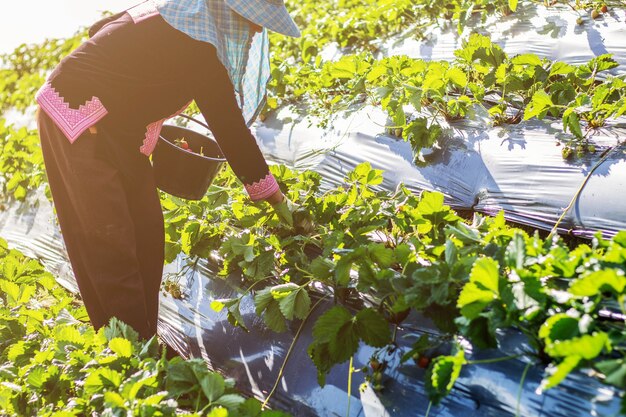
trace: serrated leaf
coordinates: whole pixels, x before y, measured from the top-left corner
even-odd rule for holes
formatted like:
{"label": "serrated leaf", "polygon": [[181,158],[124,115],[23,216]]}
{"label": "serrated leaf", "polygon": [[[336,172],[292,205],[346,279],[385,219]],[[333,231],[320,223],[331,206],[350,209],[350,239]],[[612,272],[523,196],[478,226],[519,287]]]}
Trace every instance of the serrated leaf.
{"label": "serrated leaf", "polygon": [[463,366],[466,362],[464,352],[461,348],[454,356],[440,356],[434,359],[427,373],[427,381],[426,386],[431,400],[436,405],[450,392],[459,376]]}
{"label": "serrated leaf", "polygon": [[348,310],[341,306],[334,306],[319,317],[316,321],[313,327],[313,336],[316,341],[320,343],[327,343],[336,337],[339,328],[352,319],[352,316]]}
{"label": "serrated leaf", "polygon": [[375,243],[368,245],[368,252],[374,262],[381,268],[389,268],[393,262],[393,250],[385,247],[384,244]]}
{"label": "serrated leaf", "polygon": [[543,325],[539,328],[538,336],[546,341],[546,345],[555,341],[571,339],[579,336],[579,325],[578,327],[579,320],[564,313],[559,313],[548,318]]}
{"label": "serrated leaf", "polygon": [[546,390],[554,387],[561,383],[578,365],[581,358],[577,356],[568,356],[561,362],[555,365],[553,364],[546,369],[547,377],[544,377],[540,386],[540,390]]}
{"label": "serrated leaf", "polygon": [[263,320],[269,328],[276,332],[283,332],[287,330],[287,325],[285,321],[285,318],[282,313],[278,301],[272,300],[268,305],[263,316]]}
{"label": "serrated leaf", "polygon": [[200,375],[196,374],[198,378],[200,387],[201,387],[203,393],[209,401],[209,402],[213,403],[224,394],[225,389],[225,385],[224,378],[220,375],[214,372],[207,372]]}
{"label": "serrated leaf", "polygon": [[113,352],[119,356],[124,357],[131,357],[134,352],[134,349],[130,341],[122,338],[115,338],[109,341],[109,347]]}
{"label": "serrated leaf", "polygon": [[370,308],[365,308],[358,312],[355,318],[355,330],[359,337],[367,344],[374,347],[383,347],[390,343],[391,339],[391,332],[389,326],[389,324],[381,314]]}
{"label": "serrated leaf", "polygon": [[516,56],[511,59],[511,62],[515,65],[541,66],[542,64],[541,60],[537,55],[533,54],[522,54]]}
{"label": "serrated leaf", "polygon": [[267,287],[257,292],[254,298],[255,310],[257,315],[261,315],[262,313],[274,300],[271,287]]}
{"label": "serrated leaf", "polygon": [[589,360],[596,358],[604,349],[611,351],[611,346],[608,335],[603,332],[597,332],[590,335],[585,335],[575,338],[560,341],[556,341],[546,346],[546,353],[553,357],[564,357],[575,356]]}
{"label": "serrated leaf", "polygon": [[108,391],[104,393],[104,400],[105,402],[108,406],[119,407],[121,408],[125,406],[125,402],[123,398],[119,393],[112,391]]}
{"label": "serrated leaf", "polygon": [[499,266],[498,262],[490,258],[478,258],[475,262],[470,273],[470,282],[473,282],[483,289],[488,290],[497,295],[499,292]]}
{"label": "serrated leaf", "polygon": [[244,403],[245,399],[241,395],[237,394],[225,394],[218,398],[214,403],[218,405],[222,406],[228,409],[235,409]]}
{"label": "serrated leaf", "polygon": [[520,269],[524,268],[524,262],[526,254],[526,249],[525,240],[523,234],[516,232],[513,237],[513,238],[507,247],[505,257],[506,255],[507,265],[513,268]]}
{"label": "serrated leaf", "polygon": [[343,286],[347,286],[350,282],[350,272],[352,268],[353,262],[350,258],[346,257],[342,257],[337,263],[335,270],[335,281],[338,285]]}
{"label": "serrated leaf", "polygon": [[207,415],[207,417],[228,417],[229,413],[227,409],[222,407],[218,407],[211,409],[211,410]]}
{"label": "serrated leaf", "polygon": [[605,376],[604,382],[618,387],[622,387],[626,382],[626,364],[624,359],[611,359],[596,363],[594,366],[597,370],[604,374]]}
{"label": "serrated leaf", "polygon": [[307,316],[311,305],[311,300],[305,287],[298,287],[296,290],[292,291],[285,297],[280,300],[279,303],[280,310],[287,320],[293,320],[294,318],[303,319]]}
{"label": "serrated leaf", "polygon": [[321,256],[316,258],[311,262],[310,269],[311,274],[317,279],[321,281],[324,281],[331,277],[333,270],[334,272],[335,264],[329,259]]}
{"label": "serrated leaf", "polygon": [[41,388],[48,378],[46,369],[41,366],[37,366],[29,370],[26,380],[29,386],[33,387],[37,389]]}
{"label": "serrated leaf", "polygon": [[566,75],[571,73],[574,72],[575,68],[571,65],[564,62],[556,61],[551,65],[550,70],[549,77],[555,76],[558,75]]}
{"label": "serrated leaf", "polygon": [[623,271],[614,269],[605,269],[603,270],[593,272],[582,278],[577,279],[572,282],[569,289],[569,292],[574,295],[579,297],[594,296],[603,292],[608,291],[618,295],[623,294],[626,287],[626,278],[624,275]]}
{"label": "serrated leaf", "polygon": [[528,120],[534,117],[538,117],[541,119],[543,114],[550,108],[554,105],[549,95],[544,90],[540,90],[535,92],[530,102],[526,108],[524,112],[524,120]]}

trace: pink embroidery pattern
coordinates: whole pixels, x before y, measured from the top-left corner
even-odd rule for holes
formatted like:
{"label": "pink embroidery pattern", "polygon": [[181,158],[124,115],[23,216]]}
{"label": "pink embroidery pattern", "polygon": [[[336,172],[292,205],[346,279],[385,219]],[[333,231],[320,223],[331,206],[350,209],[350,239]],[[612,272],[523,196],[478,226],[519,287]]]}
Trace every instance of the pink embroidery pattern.
{"label": "pink embroidery pattern", "polygon": [[258,181],[251,184],[244,184],[245,188],[249,195],[251,200],[255,201],[267,198],[274,193],[279,190],[279,186],[276,180],[270,172],[268,175]]}
{"label": "pink embroidery pattern", "polygon": [[160,132],[163,125],[166,120],[175,116],[183,112],[191,103],[191,101],[186,104],[179,110],[173,114],[169,116],[158,121],[152,123],[147,126],[145,135],[142,146],[139,148],[141,153],[148,156],[153,152],[157,144]]}
{"label": "pink embroidery pattern", "polygon": [[108,112],[98,97],[93,97],[87,101],[77,109],[70,108],[68,103],[59,95],[49,82],[46,82],[37,93],[35,98],[37,102],[62,131],[71,143],[72,143],[88,128],[96,123],[105,116]]}
{"label": "pink embroidery pattern", "polygon": [[134,23],[136,24],[153,16],[159,14],[158,10],[153,0],[148,0],[131,8],[127,11],[133,20]]}

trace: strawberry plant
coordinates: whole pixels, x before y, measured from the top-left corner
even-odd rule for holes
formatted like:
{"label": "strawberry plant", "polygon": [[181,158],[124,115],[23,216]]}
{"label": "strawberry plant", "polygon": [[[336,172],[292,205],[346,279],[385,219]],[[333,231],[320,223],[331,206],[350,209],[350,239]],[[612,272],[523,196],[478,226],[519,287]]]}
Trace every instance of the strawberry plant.
{"label": "strawberry plant", "polygon": [[254,399],[246,399],[234,391],[234,382],[208,370],[204,361],[199,359],[183,360],[180,356],[168,361],[155,336],[149,340],[140,340],[136,332],[114,318],[109,325],[96,332],[88,323],[85,309],[74,297],[56,284],[53,277],[45,271],[40,263],[8,248],[5,241],[0,240],[0,352],[2,364],[0,375],[0,412],[4,415],[72,416],[87,415],[115,415],[174,416],[184,414],[218,416],[229,415],[241,417],[284,416],[288,414],[276,411],[262,411],[260,402]]}
{"label": "strawberry plant", "polygon": [[[226,311],[231,324],[247,328],[239,306],[246,295],[253,297],[257,313],[272,331],[286,331],[291,321],[307,320],[316,299],[333,297],[334,305],[313,323],[313,341],[307,351],[317,368],[320,385],[334,365],[350,360],[362,342],[378,349],[368,379],[379,389],[384,389],[384,352],[395,349],[393,329],[405,319],[408,311],[416,311],[431,318],[443,334],[438,338],[420,337],[411,349],[401,352],[403,363],[411,359],[428,370],[426,377],[432,401],[436,404],[451,390],[463,367],[481,363],[466,356],[460,343],[451,354],[442,354],[439,347],[461,336],[478,348],[498,347],[498,331],[518,331],[525,334],[534,350],[524,353],[531,362],[546,369],[543,390],[557,386],[572,370],[601,363],[598,369],[617,373],[606,381],[615,381],[621,365],[608,355],[621,350],[624,326],[602,320],[600,315],[611,299],[623,306],[625,245],[623,232],[610,241],[597,237],[591,246],[583,244],[572,249],[560,239],[545,240],[506,225],[502,213],[493,219],[476,216],[469,224],[444,204],[442,194],[425,192],[416,197],[401,186],[392,194],[375,191],[382,180],[381,172],[364,163],[346,176],[344,186],[322,192],[318,174],[307,172],[299,174],[280,166],[271,169],[292,200],[307,208],[314,217],[314,228],[303,234],[284,228],[263,203],[246,204],[244,190],[237,185],[228,195],[223,192],[224,184],[232,184],[232,173],[221,173],[195,211],[199,217],[187,216],[177,229],[206,231],[207,237],[197,233],[184,245],[188,253],[202,253],[220,265],[224,275],[240,270],[245,279],[236,298],[213,301],[212,308]],[[183,208],[167,200],[167,205],[175,213]]]}
{"label": "strawberry plant", "polygon": [[28,192],[37,188],[45,181],[45,175],[43,165],[43,157],[40,147],[37,132],[24,128],[16,129],[12,126],[7,124],[4,119],[0,119],[0,196],[10,199],[24,200]]}

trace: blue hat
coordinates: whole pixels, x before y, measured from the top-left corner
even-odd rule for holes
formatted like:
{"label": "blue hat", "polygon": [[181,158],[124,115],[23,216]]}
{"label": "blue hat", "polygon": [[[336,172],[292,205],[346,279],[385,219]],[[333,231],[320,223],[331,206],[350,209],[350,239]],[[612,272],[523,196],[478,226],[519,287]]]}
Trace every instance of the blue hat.
{"label": "blue hat", "polygon": [[258,25],[282,34],[293,37],[301,37],[300,31],[286,9],[285,5],[283,0],[225,0],[226,4],[234,11],[241,16]]}

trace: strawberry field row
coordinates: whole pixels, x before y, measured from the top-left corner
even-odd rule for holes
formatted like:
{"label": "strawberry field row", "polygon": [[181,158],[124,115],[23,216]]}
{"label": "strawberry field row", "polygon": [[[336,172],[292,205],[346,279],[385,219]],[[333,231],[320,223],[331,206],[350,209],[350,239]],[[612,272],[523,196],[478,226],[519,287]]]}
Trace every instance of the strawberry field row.
{"label": "strawberry field row", "polygon": [[411,143],[417,162],[422,162],[419,157],[421,148],[435,146],[445,136],[448,123],[462,119],[472,119],[478,110],[489,115],[491,124],[495,126],[535,118],[560,120],[564,131],[570,134],[564,141],[562,151],[564,158],[595,151],[595,145],[589,139],[594,130],[626,113],[626,82],[623,77],[615,77],[605,73],[619,65],[607,54],[592,59],[586,64],[577,66],[541,58],[531,53],[510,57],[500,47],[485,36],[472,34],[455,53],[456,61],[428,61],[400,56],[376,59],[368,53],[345,55],[336,61],[289,67],[271,83],[280,94],[282,105],[308,103],[303,111],[314,117],[323,125],[330,123],[337,113],[369,105],[379,106],[387,112],[390,120],[387,129]]}
{"label": "strawberry field row", "polygon": [[[590,243],[571,248],[559,238],[544,239],[506,225],[502,214],[494,218],[475,217],[469,224],[444,204],[442,194],[425,192],[416,197],[401,187],[394,194],[374,191],[382,179],[382,172],[362,163],[344,179],[345,186],[320,193],[320,177],[313,172],[296,173],[279,166],[271,168],[290,197],[304,208],[295,216],[296,229],[285,229],[264,204],[250,205],[232,174],[222,174],[202,201],[188,203],[172,198],[164,198],[168,255],[171,261],[181,252],[190,256],[218,260],[224,276],[240,270],[245,278],[238,298],[212,301],[212,308],[226,312],[232,325],[247,327],[239,308],[243,297],[253,296],[257,312],[269,328],[278,332],[286,331],[288,322],[307,319],[313,299],[325,287],[336,303],[313,324],[313,341],[307,352],[317,367],[320,385],[334,365],[350,360],[361,342],[382,349],[395,345],[393,329],[413,310],[429,318],[442,330],[440,338],[421,337],[410,350],[403,352],[404,360],[416,359],[447,340],[467,340],[476,348],[498,347],[498,331],[514,329],[525,334],[533,350],[524,353],[529,362],[546,368],[542,390],[556,386],[572,371],[581,367],[594,367],[602,380],[622,389],[626,388],[623,372],[626,313],[611,322],[601,316],[610,302],[623,308],[626,291],[626,235],[623,231],[610,241],[598,236]],[[458,343],[454,355],[436,357],[429,366],[427,377],[432,401],[439,402],[451,388],[462,367],[471,364],[464,356],[463,343]],[[314,227],[298,218],[311,212]]]}

